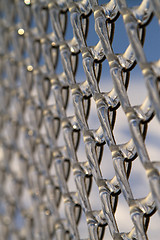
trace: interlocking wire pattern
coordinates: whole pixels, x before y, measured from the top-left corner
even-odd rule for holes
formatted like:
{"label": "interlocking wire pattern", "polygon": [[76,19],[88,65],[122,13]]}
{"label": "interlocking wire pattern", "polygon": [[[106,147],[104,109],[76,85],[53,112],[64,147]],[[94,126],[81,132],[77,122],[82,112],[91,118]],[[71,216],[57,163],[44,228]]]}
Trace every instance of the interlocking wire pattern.
{"label": "interlocking wire pattern", "polygon": [[[160,183],[159,170],[160,162],[156,159],[150,159],[145,142],[147,127],[154,118],[160,119],[160,60],[148,63],[143,46],[145,39],[145,29],[152,21],[153,16],[160,22],[160,0],[143,0],[139,6],[128,7],[128,1],[122,0],[112,0],[102,4],[96,0],[0,0],[0,101],[0,206],[0,239],[12,239],[39,240],[54,239],[58,240],[69,239],[82,239],[78,225],[82,219],[88,230],[85,239],[105,239],[104,234],[108,227],[111,239],[137,239],[141,240],[148,239],[147,232],[149,225],[149,220],[158,210],[160,213]],[[132,70],[136,64],[140,67],[148,94],[144,102],[136,106],[131,105],[127,91]],[[149,194],[143,198],[135,198],[129,180],[133,162],[140,161],[146,174],[150,189]],[[125,52],[114,53],[112,46],[114,35],[114,26],[121,15],[130,43]],[[131,138],[128,142],[116,143],[114,132],[114,125],[116,121],[116,114],[119,108],[123,109],[130,130]],[[129,232],[120,232],[115,214],[118,204],[120,194],[126,202],[132,223],[132,227]],[[101,158],[105,157],[107,169],[107,156],[103,156],[103,151],[107,147],[111,153],[115,176],[111,179],[104,177],[101,165]],[[113,83],[113,88],[100,90],[102,62],[108,61],[109,67],[104,70],[110,72]],[[95,17],[93,27],[100,41],[94,46],[87,46],[87,39],[88,26],[91,15]],[[91,113],[90,108],[90,102],[96,106],[99,127],[94,129],[89,128],[88,118]],[[93,182],[96,186],[100,202],[97,209],[91,204],[90,194]],[[81,56],[86,79],[77,80],[78,56]],[[67,40],[65,33],[69,22],[72,26],[73,34],[73,39]],[[71,173],[74,177],[75,191],[71,191],[68,182]],[[59,60],[63,68],[60,74],[57,70]],[[82,143],[83,154],[76,154]],[[73,104],[73,114],[69,114],[68,110]]]}

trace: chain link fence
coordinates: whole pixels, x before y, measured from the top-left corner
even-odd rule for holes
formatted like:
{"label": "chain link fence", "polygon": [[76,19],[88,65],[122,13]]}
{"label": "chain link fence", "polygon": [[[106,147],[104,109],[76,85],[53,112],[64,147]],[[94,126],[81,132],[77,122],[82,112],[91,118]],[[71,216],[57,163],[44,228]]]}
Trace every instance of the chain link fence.
{"label": "chain link fence", "polygon": [[[147,61],[143,45],[145,41],[145,31],[152,22],[153,16],[159,23],[160,19],[160,2],[156,0],[147,0],[139,1],[139,5],[133,5],[136,1],[114,0],[109,1],[87,0],[0,0],[0,112],[0,221],[0,239],[14,240],[85,239],[143,240],[148,239],[149,221],[160,209],[160,182],[159,173],[160,161],[150,158],[145,140],[147,136],[147,129],[155,119],[160,120],[160,60]],[[137,64],[140,68],[147,95],[144,101],[137,105],[131,105],[128,89],[130,82],[130,76]],[[146,185],[149,190],[145,197],[135,197],[130,182],[130,177],[137,165],[146,176]],[[119,18],[123,18],[123,25],[126,30],[129,43],[124,52],[115,52],[113,46],[116,25]],[[118,214],[121,198],[126,203],[125,208],[131,218],[131,228],[127,231],[119,228]],[[129,128],[130,138],[126,141],[117,141],[115,127],[118,122],[125,128]],[[88,44],[88,32],[93,29],[98,40],[95,45]],[[120,109],[124,111],[124,121],[116,116]],[[109,72],[112,80],[113,88],[109,84]],[[67,29],[70,24],[72,33],[68,35]],[[113,168],[113,175],[109,173],[111,164]],[[105,75],[105,84],[102,78],[102,71]],[[159,227],[157,222],[152,231]],[[119,34],[118,38],[123,40],[123,36]],[[91,125],[90,116],[94,116]],[[156,131],[158,136],[160,132],[157,127]],[[153,239],[159,239],[157,234]],[[121,216],[125,214],[122,209]],[[159,52],[159,46],[155,46]]]}

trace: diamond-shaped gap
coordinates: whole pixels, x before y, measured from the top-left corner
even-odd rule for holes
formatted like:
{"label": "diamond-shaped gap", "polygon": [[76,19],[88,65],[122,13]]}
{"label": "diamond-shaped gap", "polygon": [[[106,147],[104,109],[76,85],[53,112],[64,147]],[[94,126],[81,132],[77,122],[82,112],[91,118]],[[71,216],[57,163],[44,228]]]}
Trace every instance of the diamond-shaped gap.
{"label": "diamond-shaped gap", "polygon": [[99,38],[96,32],[95,31],[95,24],[94,15],[92,12],[88,19],[89,21],[88,32],[86,42],[88,47],[89,46],[94,46],[99,42]]}
{"label": "diamond-shaped gap", "polygon": [[59,133],[57,139],[57,146],[61,147],[65,146],[65,143],[63,135],[63,129],[61,128],[61,124],[60,127]]}
{"label": "diamond-shaped gap", "polygon": [[63,67],[60,54],[59,47],[57,50],[57,59],[56,66],[55,70],[57,75],[63,72]]}
{"label": "diamond-shaped gap", "polygon": [[147,231],[148,239],[159,239],[160,234],[160,230],[158,222],[159,222],[159,215],[157,211],[155,214],[150,217],[149,226]]}
{"label": "diamond-shaped gap", "polygon": [[70,88],[69,89],[68,102],[66,110],[66,115],[67,117],[74,116],[75,116],[75,111],[72,98],[72,94]]}
{"label": "diamond-shaped gap", "polygon": [[102,208],[101,202],[99,194],[99,190],[97,185],[94,179],[93,178],[91,190],[89,195],[89,199],[91,207],[93,211],[96,210],[101,210]]}
{"label": "diamond-shaped gap", "polygon": [[70,167],[70,171],[69,176],[67,182],[69,192],[77,192],[76,184],[75,183],[73,171],[72,167]]}
{"label": "diamond-shaped gap", "polygon": [[160,125],[157,118],[156,117],[155,115],[152,120],[148,123],[147,136],[146,134],[145,144],[151,161],[156,161],[160,162],[160,156],[159,158],[160,150],[159,148],[160,144],[159,146],[160,140],[160,134],[158,134],[158,130],[160,130]]}
{"label": "diamond-shaped gap", "polygon": [[118,202],[115,214],[115,218],[117,223],[118,228],[120,233],[125,232],[130,232],[133,226],[133,225],[130,215],[129,207],[127,203],[124,198],[123,194],[121,193],[118,197]]}
{"label": "diamond-shaped gap", "polygon": [[70,12],[69,11],[65,14],[67,15],[66,22],[66,27],[65,36],[65,40],[71,40],[73,37],[73,29],[70,18]]}
{"label": "diamond-shaped gap", "polygon": [[86,219],[85,213],[82,211],[80,220],[78,225],[78,229],[80,237],[80,239],[89,239],[89,235],[88,230]]}
{"label": "diamond-shaped gap", "polygon": [[113,87],[113,83],[112,78],[110,74],[110,71],[108,62],[106,59],[102,62],[101,73],[99,84],[99,87],[101,92],[107,92],[111,91]]}
{"label": "diamond-shaped gap", "polygon": [[150,22],[146,27],[146,32],[145,37],[144,46],[143,48],[148,62],[156,61],[159,60],[159,55],[160,51],[158,50],[159,48],[159,41],[160,37],[159,24],[158,19],[154,16]]}
{"label": "diamond-shaped gap", "polygon": [[75,78],[77,83],[81,83],[85,81],[86,80],[86,76],[83,68],[82,58],[82,54],[80,53],[78,54],[77,67],[76,74]]}
{"label": "diamond-shaped gap", "polygon": [[145,80],[142,74],[142,72],[139,66],[137,64],[132,70],[130,73],[129,84],[127,92],[130,102],[132,106],[139,105],[140,105],[144,102],[145,98],[148,94],[146,87]]}
{"label": "diamond-shaped gap", "polygon": [[129,124],[126,116],[121,106],[116,110],[116,116],[115,123],[113,131],[114,137],[116,141],[117,144],[122,144],[127,142],[131,139],[131,135],[129,127]]}
{"label": "diamond-shaped gap", "polygon": [[79,142],[78,147],[76,152],[77,156],[79,162],[86,162],[87,159],[85,151],[85,143],[84,142],[82,133],[80,133],[79,138]]}
{"label": "diamond-shaped gap", "polygon": [[132,166],[130,175],[129,180],[130,185],[132,190],[133,195],[135,199],[140,198],[146,197],[150,191],[149,182],[148,178],[147,178],[145,170],[139,158],[139,157],[132,161]]}
{"label": "diamond-shaped gap", "polygon": [[103,147],[103,152],[102,159],[100,164],[100,168],[102,172],[102,175],[104,179],[108,179],[108,180],[113,178],[115,175],[115,169],[114,171],[112,156],[108,146],[107,145],[106,143]]}
{"label": "diamond-shaped gap", "polygon": [[90,107],[89,116],[87,121],[88,123],[89,129],[97,130],[100,126],[100,122],[98,117],[97,112],[96,104],[92,96],[90,99],[90,102],[91,100]]}
{"label": "diamond-shaped gap", "polygon": [[129,44],[129,42],[125,27],[122,16],[120,15],[116,21],[115,23],[115,27],[113,40],[112,47],[115,54],[123,54],[127,48]]}

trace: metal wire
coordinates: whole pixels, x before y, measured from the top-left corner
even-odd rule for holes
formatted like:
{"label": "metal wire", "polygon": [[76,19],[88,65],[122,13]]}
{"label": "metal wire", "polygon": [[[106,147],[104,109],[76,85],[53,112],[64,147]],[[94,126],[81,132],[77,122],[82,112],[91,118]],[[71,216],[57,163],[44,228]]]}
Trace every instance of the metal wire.
{"label": "metal wire", "polygon": [[[100,5],[97,0],[81,0],[77,1],[69,0],[0,0],[0,74],[1,78],[0,87],[0,177],[1,181],[0,190],[0,239],[43,239],[81,239],[78,225],[82,218],[88,229],[88,234],[85,239],[104,239],[104,231],[109,228],[110,238],[117,239],[148,239],[147,234],[149,220],[156,211],[160,211],[160,192],[159,161],[149,158],[145,142],[147,127],[154,118],[160,119],[160,87],[159,83],[160,71],[160,60],[153,62],[147,62],[143,47],[145,39],[145,28],[152,20],[153,14],[160,22],[160,2],[156,0],[145,0],[138,6],[128,8],[126,0],[112,0]],[[129,80],[129,74],[137,63],[140,68],[145,82],[148,95],[144,102],[136,107],[131,105],[127,91]],[[138,161],[139,158],[145,171],[150,187],[150,193],[144,198],[135,199],[129,181],[129,177],[132,170],[132,161]],[[130,43],[124,53],[114,53],[112,46],[112,41],[114,37],[114,27],[119,16],[122,16]],[[114,125],[116,121],[116,113],[121,106],[130,127],[131,139],[126,143],[116,144],[114,132]],[[119,195],[123,196],[128,206],[133,227],[129,232],[119,232],[118,224],[115,216]],[[104,148],[108,148],[112,156],[115,175],[112,179],[106,179],[101,168],[101,161]],[[104,61],[108,61],[109,69],[113,83],[113,88],[110,92],[101,91],[99,85],[101,81],[101,68]],[[95,31],[99,40],[95,46],[87,46],[88,23],[91,15],[94,16]],[[88,119],[91,101],[96,107],[99,120],[99,127],[95,129],[89,128]],[[98,211],[91,203],[90,194],[93,182],[96,186],[101,205]],[[85,79],[79,82],[76,73],[79,56],[82,56],[83,67],[85,74]],[[70,22],[73,30],[73,39],[66,40],[66,29]],[[75,192],[71,191],[68,181],[70,175],[74,175]],[[62,72],[58,73],[58,63],[61,59]],[[73,105],[73,115],[68,114],[68,109]],[[80,157],[77,153],[81,145],[83,149]]]}

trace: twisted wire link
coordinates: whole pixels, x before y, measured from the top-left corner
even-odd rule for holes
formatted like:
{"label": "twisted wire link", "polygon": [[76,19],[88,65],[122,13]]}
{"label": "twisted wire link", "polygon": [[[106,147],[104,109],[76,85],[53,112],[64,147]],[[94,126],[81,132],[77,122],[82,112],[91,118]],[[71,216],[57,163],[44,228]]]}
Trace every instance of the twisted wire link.
{"label": "twisted wire link", "polygon": [[[85,217],[84,221],[88,228],[88,235],[86,239],[103,239],[105,229],[109,228],[111,239],[148,239],[147,234],[149,219],[156,211],[160,211],[160,191],[159,162],[149,158],[145,142],[147,131],[147,125],[156,117],[160,121],[160,61],[151,62],[147,61],[143,47],[145,39],[145,29],[154,15],[160,21],[160,4],[158,0],[143,0],[138,7],[128,8],[126,0],[112,0],[100,5],[97,0],[81,0],[77,1],[69,0],[32,0],[0,0],[0,74],[1,78],[0,87],[0,176],[1,180],[0,191],[0,239],[35,239],[39,240],[52,239],[81,239],[78,225],[82,217],[82,211]],[[132,106],[127,91],[130,73],[137,63],[140,67],[146,86],[148,94],[144,102],[137,106]],[[150,193],[144,198],[135,199],[129,181],[129,176],[132,169],[132,161],[136,161],[138,155],[146,174],[150,187]],[[116,112],[121,105],[129,124],[131,139],[126,143],[117,144],[113,130],[116,119]],[[111,46],[114,36],[114,27],[117,19],[121,14],[129,40],[129,45],[124,52],[116,54]],[[120,193],[128,205],[133,225],[129,232],[120,232],[115,215]],[[115,175],[112,179],[105,179],[100,163],[103,155],[103,148],[109,148],[112,157]],[[108,92],[101,91],[99,86],[102,64],[104,60],[108,62],[114,88]],[[95,46],[87,46],[88,23],[91,15],[94,15],[95,31],[99,40]],[[90,111],[91,99],[96,108],[99,127],[94,129],[89,128],[88,118]],[[101,203],[96,210],[89,199],[93,181],[97,186],[97,193]],[[76,72],[80,55],[86,77],[79,82]],[[66,29],[69,22],[72,24],[73,38],[66,40]],[[85,160],[78,155],[78,148],[81,144],[80,139],[84,144]],[[72,191],[67,180],[72,172],[76,191]],[[74,110],[72,115],[67,114],[71,104]],[[61,60],[62,72],[58,73],[58,64]],[[62,217],[61,204],[64,208],[64,215]]]}

